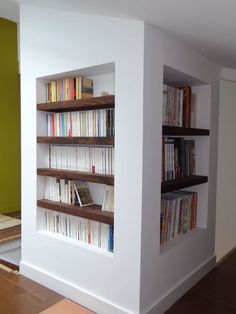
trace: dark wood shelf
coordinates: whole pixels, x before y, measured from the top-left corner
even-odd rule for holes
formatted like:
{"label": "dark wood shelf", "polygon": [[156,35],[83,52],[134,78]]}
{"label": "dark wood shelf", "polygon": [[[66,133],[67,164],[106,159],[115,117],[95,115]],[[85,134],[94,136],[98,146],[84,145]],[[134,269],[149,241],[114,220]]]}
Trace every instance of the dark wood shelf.
{"label": "dark wood shelf", "polygon": [[37,110],[41,111],[58,112],[78,111],[85,110],[105,109],[110,108],[114,108],[115,104],[115,96],[113,95],[109,95],[107,96],[95,97],[76,100],[70,100],[66,101],[54,102],[43,103],[37,104]]}
{"label": "dark wood shelf", "polygon": [[101,210],[101,206],[97,205],[92,205],[84,207],[77,206],[48,200],[43,199],[37,201],[37,206],[43,208],[63,213],[75,216],[81,217],[100,222],[108,224],[114,224],[114,214],[111,212],[103,211]]}
{"label": "dark wood shelf", "polygon": [[44,176],[55,177],[60,179],[63,178],[71,180],[79,180],[91,182],[100,183],[110,185],[114,185],[114,176],[112,175],[101,174],[77,171],[67,170],[63,169],[45,168],[41,168],[37,169],[37,175]]}
{"label": "dark wood shelf", "polygon": [[103,146],[110,145],[114,146],[114,137],[54,137],[42,136],[38,136],[37,139],[37,143],[55,144],[59,144],[66,145],[64,144],[71,145],[69,144],[86,145],[92,145],[97,146],[95,145]]}
{"label": "dark wood shelf", "polygon": [[171,126],[162,126],[162,134],[163,136],[170,135],[189,136],[209,136],[210,132],[208,129],[190,128],[179,127]]}
{"label": "dark wood shelf", "polygon": [[177,190],[182,189],[188,187],[194,186],[200,184],[202,184],[208,182],[208,178],[207,176],[193,175],[194,176],[189,176],[182,179],[174,180],[170,181],[162,182],[161,187],[161,193],[171,192]]}

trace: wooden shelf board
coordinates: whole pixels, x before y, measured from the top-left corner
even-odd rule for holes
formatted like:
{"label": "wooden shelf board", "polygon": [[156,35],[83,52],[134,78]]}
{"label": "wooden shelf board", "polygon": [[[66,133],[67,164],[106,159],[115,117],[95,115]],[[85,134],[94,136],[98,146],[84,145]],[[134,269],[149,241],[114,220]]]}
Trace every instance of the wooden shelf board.
{"label": "wooden shelf board", "polygon": [[175,180],[162,182],[161,187],[161,193],[171,192],[177,190],[182,189],[188,187],[194,186],[200,184],[202,184],[208,182],[208,177],[206,176],[195,175],[193,176],[189,176],[182,179]]}
{"label": "wooden shelf board", "polygon": [[37,110],[41,111],[58,112],[78,111],[83,110],[90,110],[101,109],[114,108],[115,104],[115,96],[113,95],[109,95],[107,96],[95,97],[76,100],[71,100],[56,102],[41,103],[37,105]]}
{"label": "wooden shelf board", "polygon": [[104,211],[101,210],[101,206],[97,205],[94,205],[83,207],[72,205],[43,199],[37,201],[37,206],[43,208],[75,216],[80,217],[86,218],[92,220],[108,224],[113,224],[114,222],[114,214],[110,212]]}
{"label": "wooden shelf board", "polygon": [[188,136],[209,136],[210,132],[208,129],[190,128],[179,127],[171,126],[163,126],[162,129],[162,135],[164,136],[171,135]]}
{"label": "wooden shelf board", "polygon": [[13,241],[21,238],[21,225],[17,226],[1,230],[0,231],[0,244],[1,244]]}
{"label": "wooden shelf board", "polygon": [[114,146],[114,137],[54,137],[42,136],[38,136],[37,139],[37,143],[55,144],[59,144],[66,145],[64,144],[70,145],[68,144],[87,145],[94,145],[104,146],[109,145]]}
{"label": "wooden shelf board", "polygon": [[59,178],[63,178],[71,180],[78,180],[92,182],[105,184],[110,185],[114,185],[114,176],[112,175],[108,175],[95,173],[91,173],[78,171],[67,170],[63,169],[45,168],[41,168],[37,169],[37,175],[44,176],[54,177]]}

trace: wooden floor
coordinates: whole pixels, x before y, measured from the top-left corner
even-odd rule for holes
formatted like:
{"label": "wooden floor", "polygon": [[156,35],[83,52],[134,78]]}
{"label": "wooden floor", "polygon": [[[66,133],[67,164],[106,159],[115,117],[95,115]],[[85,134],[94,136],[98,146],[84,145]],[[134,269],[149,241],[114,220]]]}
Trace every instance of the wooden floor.
{"label": "wooden floor", "polygon": [[226,259],[223,263],[218,266],[206,276],[195,286],[175,304],[173,306],[166,314],[236,314],[236,253],[234,253]]}
{"label": "wooden floor", "polygon": [[[0,230],[0,244],[8,242],[13,240],[20,239],[21,235],[21,226],[17,226],[9,228],[2,230]],[[11,216],[11,217],[20,219],[20,213],[18,210],[17,212],[9,213],[5,215]]]}
{"label": "wooden floor", "polygon": [[62,296],[20,275],[18,275],[13,272],[10,273],[0,268],[0,314],[37,314],[43,311],[48,308],[62,299]]}
{"label": "wooden floor", "polygon": [[[47,314],[94,314],[91,311],[71,301],[64,298],[58,294],[30,280],[23,276],[19,275],[18,270],[19,270],[18,266],[12,264],[6,261],[0,259],[0,314],[40,314],[38,313]],[[21,230],[20,225],[2,230],[0,230],[0,245],[4,243],[9,242],[16,239],[20,239],[21,235]],[[15,212],[6,215],[20,219],[21,217],[20,212]]]}
{"label": "wooden floor", "polygon": [[[41,312],[48,314],[74,314],[93,313],[64,298],[56,293],[14,272],[7,272],[0,267],[0,314],[37,314]],[[206,276],[184,296],[165,313],[167,314],[236,314],[236,252]]]}
{"label": "wooden floor", "polygon": [[51,307],[44,311],[39,314],[95,314],[95,313],[67,299],[63,299]]}

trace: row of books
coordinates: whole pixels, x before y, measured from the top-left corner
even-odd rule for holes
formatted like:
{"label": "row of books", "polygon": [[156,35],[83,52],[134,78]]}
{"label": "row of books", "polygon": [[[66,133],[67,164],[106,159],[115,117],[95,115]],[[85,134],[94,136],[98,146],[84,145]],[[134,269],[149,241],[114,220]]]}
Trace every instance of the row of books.
{"label": "row of books", "polygon": [[62,136],[95,137],[114,136],[114,109],[101,109],[99,110],[93,110],[72,112],[52,113],[47,113],[47,130],[48,136]]}
{"label": "row of books", "polygon": [[180,190],[178,192],[174,192],[170,193],[162,194],[161,201],[160,229],[160,245],[167,241],[169,241],[177,236],[177,235],[185,233],[192,229],[196,228],[197,204],[197,192],[192,192]]}
{"label": "row of books", "polygon": [[[83,206],[89,206],[94,204],[89,188],[87,184],[82,182],[63,179],[59,179],[52,177],[45,177],[45,189],[44,198],[48,200],[74,205]],[[102,205],[102,210],[105,211],[114,212],[114,187],[112,186],[106,185],[104,191],[104,195]]]}
{"label": "row of books", "polygon": [[79,182],[63,179],[59,179],[51,177],[46,177],[45,188],[45,196],[44,194],[45,199],[54,201],[58,202],[62,202],[68,204],[84,206],[93,204],[92,198],[89,190],[87,186]]}
{"label": "row of books", "polygon": [[181,137],[177,138],[173,137],[168,138],[163,136],[162,143],[162,181],[166,181],[170,180],[181,179],[186,176],[196,175],[195,160],[195,140],[186,140]]}
{"label": "row of books", "polygon": [[62,169],[103,174],[107,174],[111,175],[114,174],[114,147],[101,147],[79,146],[64,146],[50,145],[47,151],[46,158],[46,166],[49,168]]}
{"label": "row of books", "polygon": [[191,93],[191,86],[185,86],[182,88],[176,88],[165,85],[163,85],[163,117],[162,121],[163,125],[182,127],[188,128],[191,127],[196,127],[196,95]]}
{"label": "row of books", "polygon": [[102,249],[113,252],[113,238],[114,236],[113,225],[110,225],[87,219],[66,214],[48,210],[44,209],[45,230],[62,235],[69,238],[81,241],[85,243],[90,244]]}
{"label": "row of books", "polygon": [[69,78],[53,81],[47,82],[46,85],[46,101],[49,102],[63,101],[68,100],[81,99],[86,98],[93,97],[93,81],[90,79],[82,77],[75,77],[73,78]]}

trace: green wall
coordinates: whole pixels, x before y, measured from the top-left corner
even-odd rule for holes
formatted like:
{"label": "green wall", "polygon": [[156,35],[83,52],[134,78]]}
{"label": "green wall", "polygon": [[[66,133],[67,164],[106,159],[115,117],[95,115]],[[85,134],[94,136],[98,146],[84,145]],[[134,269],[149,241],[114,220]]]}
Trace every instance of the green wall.
{"label": "green wall", "polygon": [[17,24],[0,18],[0,37],[1,41],[0,46],[0,213],[5,213],[15,211],[20,209],[20,107],[19,84],[17,49]]}

